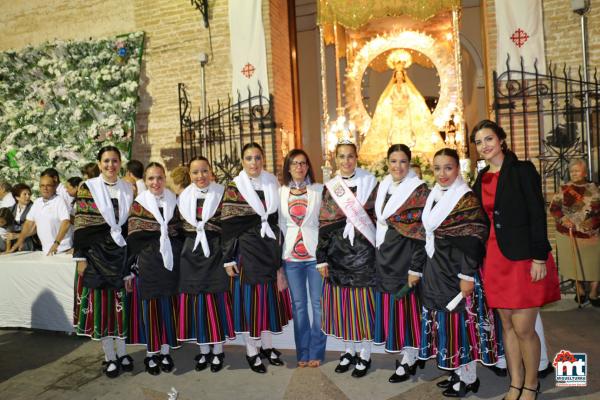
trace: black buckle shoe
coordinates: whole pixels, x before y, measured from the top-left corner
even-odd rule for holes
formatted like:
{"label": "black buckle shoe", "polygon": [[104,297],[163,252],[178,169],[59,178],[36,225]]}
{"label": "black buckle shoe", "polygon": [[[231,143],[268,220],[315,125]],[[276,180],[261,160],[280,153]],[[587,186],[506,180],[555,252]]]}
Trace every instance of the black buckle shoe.
{"label": "black buckle shoe", "polygon": [[459,398],[465,397],[468,392],[477,393],[480,385],[479,379],[477,377],[476,381],[470,384],[466,384],[460,380],[459,384],[460,386],[458,391],[454,389],[453,384],[444,390],[442,394],[446,397],[461,397]]}
{"label": "black buckle shoe", "polygon": [[[224,353],[220,353],[218,354],[213,354],[211,360],[211,364],[210,368],[211,372],[215,373],[220,371],[223,367],[223,365]],[[212,362],[217,358],[220,362],[216,364]]]}
{"label": "black buckle shoe", "polygon": [[[272,365],[279,366],[283,366],[284,362],[280,359],[280,357],[282,353],[274,348],[264,349],[261,346],[259,353],[261,357],[262,358],[266,358],[269,362]],[[274,359],[272,356],[274,353],[276,356]]]}
{"label": "black buckle shoe", "polygon": [[[355,356],[354,356],[349,353],[344,353],[340,358],[340,363],[336,366],[335,371],[337,373],[343,373],[347,372],[352,364],[355,364]],[[348,364],[342,365],[341,363],[344,359],[349,361]]]}
{"label": "black buckle shoe", "polygon": [[[160,367],[162,371],[168,373],[172,371],[174,367],[174,362],[172,358],[169,354],[161,354],[160,357]],[[164,362],[166,359],[167,363]]]}
{"label": "black buckle shoe", "polygon": [[405,381],[409,379],[411,375],[416,375],[417,363],[413,364],[412,366],[408,366],[405,362],[405,364],[401,364],[397,359],[396,361],[396,370],[401,366],[404,370],[404,374],[400,375],[395,372],[394,373],[388,380],[391,383],[399,383]]}
{"label": "black buckle shoe", "polygon": [[436,383],[436,386],[443,389],[450,387],[456,383],[460,380],[458,375],[456,373],[452,372],[448,378],[439,382]]}
{"label": "black buckle shoe", "polygon": [[[109,361],[104,361],[102,364],[106,367],[103,369],[103,373],[109,378],[116,378],[120,373],[119,364],[117,360],[111,360]],[[108,371],[108,368],[112,365],[116,367],[113,371]]]}
{"label": "black buckle shoe", "polygon": [[[352,376],[358,378],[364,377],[367,373],[369,369],[371,364],[371,360],[365,360],[358,356],[358,360],[354,369],[352,373]],[[359,365],[362,365],[366,367],[363,369],[358,369],[355,367]]]}
{"label": "black buckle shoe", "polygon": [[257,373],[266,373],[266,368],[262,362],[258,365],[255,365],[256,360],[261,358],[260,357],[260,353],[254,356],[250,357],[251,356],[246,356],[246,358],[251,369],[253,371]]}
{"label": "black buckle shoe", "polygon": [[[129,355],[125,355],[123,356],[118,358],[118,362],[120,367],[122,371],[129,372],[133,371],[134,367],[134,362],[131,356]],[[128,362],[127,364],[123,364],[124,359],[125,360],[129,361]]]}
{"label": "black buckle shoe", "polygon": [[[208,361],[211,355],[211,353],[207,353],[209,354],[198,354],[194,359],[196,363],[195,366],[195,370],[198,371],[202,371],[208,367]],[[204,357],[204,361],[200,362],[201,358]]]}
{"label": "black buckle shoe", "polygon": [[[145,367],[145,371],[149,373],[150,374],[155,376],[160,374],[160,359],[158,355],[153,355],[149,357],[145,357],[144,361]],[[154,366],[150,366],[150,361],[152,361],[156,364]]]}

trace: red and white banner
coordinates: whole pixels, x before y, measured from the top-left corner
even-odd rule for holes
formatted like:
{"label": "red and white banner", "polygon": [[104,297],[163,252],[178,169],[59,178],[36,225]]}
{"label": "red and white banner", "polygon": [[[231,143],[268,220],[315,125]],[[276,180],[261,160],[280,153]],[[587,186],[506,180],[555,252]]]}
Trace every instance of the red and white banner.
{"label": "red and white banner", "polygon": [[235,102],[239,93],[244,100],[248,95],[248,90],[254,95],[259,95],[259,85],[262,89],[262,94],[267,97],[269,96],[266,48],[261,6],[262,0],[229,0],[229,19],[231,60],[232,66],[232,95]]}
{"label": "red and white banner", "polygon": [[537,59],[537,71],[542,74],[546,74],[546,66],[542,10],[542,0],[495,0],[496,24],[498,33],[497,40],[497,70],[498,76],[507,70],[507,55],[510,59],[510,70],[521,70],[521,56],[523,59],[523,70],[529,72],[535,72],[534,64]]}

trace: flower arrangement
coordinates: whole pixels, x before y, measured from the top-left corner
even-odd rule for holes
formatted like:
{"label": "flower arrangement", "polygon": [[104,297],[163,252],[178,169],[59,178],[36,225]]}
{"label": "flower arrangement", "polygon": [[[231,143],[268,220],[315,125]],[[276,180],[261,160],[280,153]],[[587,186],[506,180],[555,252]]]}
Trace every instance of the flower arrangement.
{"label": "flower arrangement", "polygon": [[128,156],[134,134],[136,109],[144,34],[138,32],[122,36],[99,40],[73,41],[56,41],[20,50],[0,53],[0,177],[12,183],[21,182],[36,183],[41,171],[49,167],[54,167],[65,177],[79,174],[79,167],[88,162],[93,161],[99,148],[110,143],[121,149],[124,156]]}

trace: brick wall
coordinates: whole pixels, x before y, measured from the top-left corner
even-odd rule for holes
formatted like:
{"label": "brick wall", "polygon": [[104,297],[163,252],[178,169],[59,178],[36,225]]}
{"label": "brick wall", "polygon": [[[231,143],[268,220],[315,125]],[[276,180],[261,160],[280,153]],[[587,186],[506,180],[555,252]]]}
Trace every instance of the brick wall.
{"label": "brick wall", "polygon": [[[200,66],[198,58],[200,52],[208,53],[210,58],[206,70],[207,103],[213,106],[218,100],[227,101],[231,85],[228,8],[228,0],[209,1],[212,47],[209,38],[209,30],[204,28],[201,15],[187,0],[47,0],[43,2],[32,0],[21,0],[12,2],[3,2],[0,18],[0,50],[16,49],[54,39],[81,39],[91,37],[103,37],[135,31],[144,31],[146,36],[137,114],[137,133],[133,148],[133,156],[145,163],[150,160],[164,162],[169,168],[180,163],[180,154],[177,83],[182,82],[187,85],[189,95],[195,109],[200,106]],[[269,73],[269,85],[276,98],[275,114],[278,123],[288,130],[293,130],[287,104],[292,99],[285,85],[291,85],[289,74],[289,47],[287,37],[287,7],[281,1],[265,0],[262,5]],[[274,60],[275,69],[271,64],[272,54],[277,54]],[[273,17],[277,23],[272,27],[270,22]],[[271,31],[278,40],[271,41]],[[278,150],[281,141],[278,137]]]}

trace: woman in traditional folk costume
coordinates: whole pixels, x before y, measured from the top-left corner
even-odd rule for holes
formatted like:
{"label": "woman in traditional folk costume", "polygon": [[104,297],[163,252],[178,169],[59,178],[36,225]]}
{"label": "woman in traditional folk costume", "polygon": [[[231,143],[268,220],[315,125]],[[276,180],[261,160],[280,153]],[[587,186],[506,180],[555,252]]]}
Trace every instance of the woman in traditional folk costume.
{"label": "woman in traditional folk costume", "polygon": [[[319,367],[324,360],[327,336],[321,331],[321,306],[322,278],[316,267],[316,250],[318,239],[318,220],[322,197],[323,185],[314,183],[314,176],[308,155],[301,149],[292,149],[284,160],[284,184],[280,190],[280,227],[285,238],[283,256],[287,278],[293,302],[294,332],[298,367]],[[309,318],[309,297],[312,314],[312,324]]]}
{"label": "woman in traditional folk costume", "polygon": [[195,369],[200,372],[210,366],[212,373],[222,370],[224,357],[223,344],[228,338],[235,338],[233,322],[231,295],[229,291],[230,278],[223,267],[223,257],[221,239],[221,215],[224,186],[211,181],[211,165],[205,157],[196,157],[189,164],[189,173],[192,183],[185,188],[178,198],[179,209],[183,222],[185,241],[181,252],[179,290],[179,310],[178,339],[184,341],[195,341],[199,346],[200,353],[195,358]]}
{"label": "woman in traditional folk costume", "polygon": [[508,150],[505,131],[493,121],[483,120],[474,127],[470,138],[481,156],[489,165],[480,172],[473,187],[474,192],[480,200],[484,210],[484,215],[489,224],[489,239],[486,246],[486,255],[483,265],[483,281],[489,306],[497,309],[502,322],[502,331],[507,364],[511,379],[510,386],[505,398],[509,400],[536,398],[539,392],[538,372],[540,364],[541,340],[535,329],[540,307],[551,302],[560,300],[560,294],[557,269],[552,254],[547,232],[546,208],[539,174],[531,162],[518,160],[515,154]]}
{"label": "woman in traditional folk costume", "polygon": [[336,146],[336,163],[339,173],[325,185],[319,220],[319,240],[317,250],[318,267],[325,278],[323,293],[323,318],[322,329],[327,334],[344,340],[345,349],[335,370],[338,373],[348,372],[351,364],[356,364],[351,376],[364,377],[371,365],[371,346],[374,334],[375,243],[375,226],[373,222],[373,211],[377,182],[376,177],[366,171],[356,167],[357,161],[356,145],[348,141],[343,141]]}
{"label": "woman in traditional folk costume", "polygon": [[129,313],[129,306],[123,280],[129,275],[126,244],[127,222],[130,207],[133,201],[133,194],[129,185],[118,178],[121,165],[121,155],[116,147],[106,146],[99,151],[97,159],[101,175],[84,182],[78,189],[74,222],[74,258],[77,262],[78,273],[74,311],[74,326],[77,334],[101,341],[105,356],[105,366],[104,373],[111,378],[118,376],[121,370],[130,372],[133,368],[133,360],[126,352],[125,340],[128,335]]}
{"label": "woman in traditional folk costume", "polygon": [[424,362],[417,360],[421,334],[421,304],[418,285],[415,289],[408,286],[408,270],[420,270],[426,256],[425,249],[425,233],[421,220],[422,211],[429,193],[427,185],[410,169],[411,151],[405,144],[395,144],[388,149],[387,160],[390,174],[385,177],[379,186],[375,203],[375,210],[377,218],[376,245],[376,260],[375,264],[377,284],[375,294],[375,343],[384,343],[386,352],[401,353],[401,360],[396,360],[396,370],[388,380],[393,383],[405,381],[415,374],[417,365],[424,367]]}
{"label": "woman in traditional folk costume", "polygon": [[437,152],[433,161],[436,184],[427,199],[423,212],[422,219],[426,234],[426,261],[421,271],[409,271],[409,283],[417,282],[422,276],[421,288],[423,306],[420,359],[436,358],[438,368],[453,371],[449,379],[439,382],[438,386],[445,389],[443,395],[447,397],[463,397],[469,392],[478,392],[480,383],[476,375],[476,360],[488,365],[495,364],[498,356],[503,354],[496,335],[494,313],[487,306],[478,271],[484,255],[487,226],[479,201],[460,175],[458,153],[454,150],[446,148]]}
{"label": "woman in traditional folk costume", "polygon": [[176,328],[177,312],[177,290],[179,274],[179,256],[181,249],[181,240],[179,236],[180,223],[177,211],[177,202],[174,193],[165,188],[166,178],[164,167],[160,163],[152,162],[146,168],[144,174],[144,182],[148,190],[141,192],[136,198],[131,208],[128,224],[128,255],[135,277],[127,281],[127,290],[132,291],[130,311],[130,332],[128,344],[146,344],[147,352],[144,361],[146,371],[152,375],[157,375],[161,372],[171,372],[175,365],[170,354],[170,348],[178,347]]}
{"label": "woman in traditional folk costume", "polygon": [[273,348],[271,333],[281,333],[283,328],[292,317],[290,296],[285,284],[285,280],[281,265],[281,246],[277,212],[279,204],[278,182],[275,176],[263,170],[264,153],[259,144],[249,143],[242,148],[242,171],[225,189],[222,212],[222,237],[224,264],[227,274],[234,278],[232,283],[234,324],[236,333],[242,333],[246,343],[247,360],[251,369],[258,373],[265,373],[266,369],[260,358],[265,358],[273,365],[283,365],[279,351]]}

